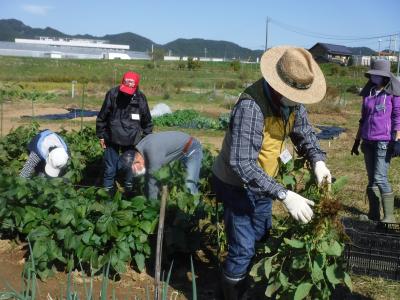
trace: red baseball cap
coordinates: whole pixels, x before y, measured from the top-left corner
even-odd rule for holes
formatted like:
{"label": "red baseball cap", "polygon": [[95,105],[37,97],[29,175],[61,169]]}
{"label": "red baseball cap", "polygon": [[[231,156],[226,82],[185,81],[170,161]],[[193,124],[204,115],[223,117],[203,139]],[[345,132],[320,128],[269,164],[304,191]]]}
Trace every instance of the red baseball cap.
{"label": "red baseball cap", "polygon": [[126,72],[123,76],[119,90],[124,93],[131,95],[133,95],[136,91],[140,81],[140,75],[136,73],[129,71],[130,72]]}

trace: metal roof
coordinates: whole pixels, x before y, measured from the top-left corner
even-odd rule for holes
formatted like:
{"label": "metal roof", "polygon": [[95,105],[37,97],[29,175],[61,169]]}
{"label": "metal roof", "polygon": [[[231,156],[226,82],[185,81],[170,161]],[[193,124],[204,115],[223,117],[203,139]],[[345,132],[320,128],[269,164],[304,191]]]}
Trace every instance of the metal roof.
{"label": "metal roof", "polygon": [[317,43],[317,44],[313,46],[310,50],[318,45],[320,45],[325,49],[326,49],[328,53],[333,54],[351,55],[353,54],[350,48],[346,47],[347,46],[338,45],[323,43]]}
{"label": "metal roof", "polygon": [[65,58],[95,59],[99,59],[103,58],[103,54],[112,52],[115,53],[124,53],[129,55],[133,59],[143,59],[147,60],[150,59],[148,53],[144,52],[121,50],[100,49],[94,48],[77,47],[59,46],[44,45],[32,44],[26,44],[10,42],[4,42],[0,41],[0,55],[11,56],[43,57],[47,54],[52,53],[62,53]]}

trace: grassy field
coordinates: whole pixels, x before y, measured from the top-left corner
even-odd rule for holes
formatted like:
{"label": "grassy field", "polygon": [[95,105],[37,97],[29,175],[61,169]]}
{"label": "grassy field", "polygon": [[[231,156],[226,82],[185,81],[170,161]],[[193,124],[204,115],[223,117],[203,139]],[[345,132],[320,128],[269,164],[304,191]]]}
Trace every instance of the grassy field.
{"label": "grassy field", "polygon": [[[151,107],[160,102],[168,104],[173,110],[186,108],[195,109],[208,116],[215,117],[230,110],[237,96],[244,87],[261,76],[257,64],[242,64],[240,70],[234,71],[229,63],[205,63],[197,70],[180,70],[177,62],[161,62],[154,66],[153,62],[141,61],[61,60],[0,57],[0,93],[4,111],[2,115],[2,131],[4,135],[9,129],[31,121],[19,119],[21,112],[28,115],[32,112],[32,102],[35,115],[53,111],[60,111],[69,107],[81,107],[83,100],[85,108],[98,110],[108,89],[117,84],[124,71],[131,70],[141,73],[142,79],[140,86],[147,96]],[[328,85],[327,97],[320,103],[308,107],[310,118],[314,125],[334,125],[346,128],[346,132],[336,140],[320,141],[328,156],[327,163],[334,177],[347,176],[348,183],[338,196],[344,207],[343,215],[356,216],[367,211],[367,205],[364,198],[367,179],[362,156],[351,156],[350,151],[357,129],[361,102],[355,91],[366,83],[364,75],[365,69],[327,64],[322,66]],[[400,292],[400,283],[362,276],[353,276],[355,294],[353,299],[398,299]],[[216,130],[176,129],[190,132],[204,143],[215,150],[219,149],[224,132]],[[400,160],[396,157],[391,164],[390,177],[396,196],[396,218],[400,221]],[[80,119],[63,121],[41,121],[42,128],[80,128]],[[71,99],[71,83],[74,80],[78,81],[76,97]],[[94,125],[94,118],[83,120],[88,125]],[[156,128],[156,130],[169,130],[169,128]],[[83,95],[83,83],[86,89]]]}

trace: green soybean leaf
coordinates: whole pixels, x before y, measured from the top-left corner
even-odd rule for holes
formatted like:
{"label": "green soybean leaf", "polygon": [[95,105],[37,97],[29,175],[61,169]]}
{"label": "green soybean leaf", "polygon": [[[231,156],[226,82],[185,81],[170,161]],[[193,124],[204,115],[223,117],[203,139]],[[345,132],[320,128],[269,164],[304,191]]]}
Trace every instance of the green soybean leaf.
{"label": "green soybean leaf", "polygon": [[304,255],[299,255],[301,256],[296,256],[292,258],[292,263],[291,267],[294,269],[301,269],[305,267],[308,261],[308,257]]}
{"label": "green soybean leaf", "polygon": [[265,292],[265,295],[268,297],[272,297],[272,296],[281,286],[282,285],[278,282],[274,282],[269,284],[268,284],[267,288]]}
{"label": "green soybean leaf", "polygon": [[334,241],[330,243],[323,242],[323,246],[322,247],[324,251],[327,255],[333,256],[337,256],[337,257],[341,256],[343,249],[343,247],[336,241]]}
{"label": "green soybean leaf", "polygon": [[144,255],[140,253],[136,253],[134,256],[135,261],[138,268],[141,272],[144,270],[145,263],[145,259]]}
{"label": "green soybean leaf", "polygon": [[262,259],[252,266],[250,273],[250,276],[253,277],[256,282],[260,281],[263,278],[259,275],[260,271],[260,270],[265,259]]}
{"label": "green soybean leaf", "polygon": [[309,293],[313,285],[311,283],[305,282],[298,285],[298,286],[295,293],[294,298],[294,300],[299,300],[303,299],[308,296]]}
{"label": "green soybean leaf", "polygon": [[312,271],[312,278],[314,282],[317,282],[325,278],[324,277],[323,271],[320,267],[317,261],[315,261],[313,262]]}
{"label": "green soybean leaf", "polygon": [[264,263],[264,267],[265,273],[266,278],[269,278],[270,276],[270,274],[272,270],[272,261],[273,257],[270,257],[266,259]]}
{"label": "green soybean leaf", "polygon": [[33,257],[36,259],[42,256],[47,250],[47,245],[46,241],[40,240],[39,240],[35,242],[33,246]]}
{"label": "green soybean leaf", "polygon": [[353,289],[353,287],[351,278],[348,273],[345,273],[344,276],[344,281],[346,285],[350,290],[351,292]]}
{"label": "green soybean leaf", "polygon": [[336,264],[333,264],[327,267],[325,272],[328,279],[331,284],[335,285],[340,283],[340,273],[338,272]]}
{"label": "green soybean leaf", "polygon": [[296,239],[290,239],[284,238],[284,241],[285,243],[293,248],[297,248],[298,249],[303,248],[305,244],[303,244],[305,243]]}
{"label": "green soybean leaf", "polygon": [[142,230],[148,234],[151,233],[152,227],[152,223],[148,221],[143,221],[142,223],[141,221],[140,227]]}
{"label": "green soybean leaf", "polygon": [[283,287],[287,287],[289,284],[288,278],[282,271],[279,273],[279,277],[278,277],[280,282]]}

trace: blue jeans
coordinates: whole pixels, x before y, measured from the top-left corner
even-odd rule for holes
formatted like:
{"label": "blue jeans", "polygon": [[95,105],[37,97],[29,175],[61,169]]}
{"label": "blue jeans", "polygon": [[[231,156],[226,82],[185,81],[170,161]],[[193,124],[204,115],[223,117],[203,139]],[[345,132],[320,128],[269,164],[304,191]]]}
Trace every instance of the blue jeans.
{"label": "blue jeans", "polygon": [[256,194],[246,189],[230,185],[223,182],[213,175],[213,187],[218,201],[222,201],[224,208],[224,221],[228,244],[228,254],[223,265],[223,270],[226,276],[235,279],[241,279],[246,275],[252,259],[255,253],[255,242],[261,240],[268,232],[272,225],[272,199],[264,195]]}
{"label": "blue jeans", "polygon": [[198,194],[198,188],[197,184],[199,180],[199,178],[203,156],[202,147],[199,141],[195,139],[193,139],[192,143],[188,150],[186,154],[180,159],[186,169],[186,175],[185,184],[191,194]]}
{"label": "blue jeans", "polygon": [[[107,189],[113,189],[114,185],[115,179],[119,170],[118,162],[120,153],[124,153],[125,151],[134,149],[134,146],[122,146],[110,143],[107,143],[106,148],[104,151],[104,161],[105,167],[104,171],[103,186]],[[125,172],[123,182],[125,188],[131,189],[133,184],[133,176],[132,172]]]}
{"label": "blue jeans", "polygon": [[368,187],[378,186],[381,193],[391,193],[392,189],[391,185],[388,180],[388,173],[390,164],[391,156],[391,151],[389,151],[389,142],[385,141],[363,141],[361,145],[361,150],[364,154],[364,158],[367,172],[368,176]]}

